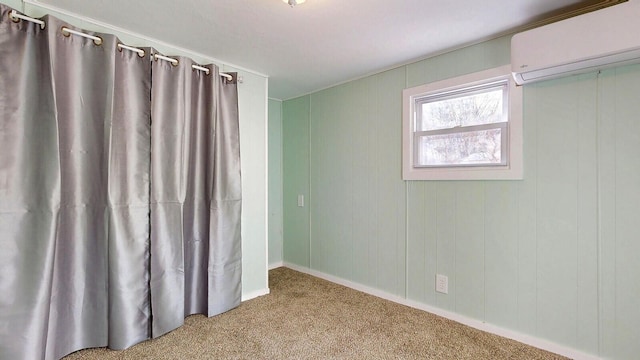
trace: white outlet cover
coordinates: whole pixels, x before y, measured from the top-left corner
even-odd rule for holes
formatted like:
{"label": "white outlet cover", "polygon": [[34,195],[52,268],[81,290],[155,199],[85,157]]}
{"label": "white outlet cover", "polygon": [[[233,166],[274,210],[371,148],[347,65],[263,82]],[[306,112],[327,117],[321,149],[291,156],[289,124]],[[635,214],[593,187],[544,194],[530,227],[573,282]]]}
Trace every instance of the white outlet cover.
{"label": "white outlet cover", "polygon": [[445,293],[443,294],[448,294],[448,277],[444,275],[438,274],[436,274],[436,292]]}

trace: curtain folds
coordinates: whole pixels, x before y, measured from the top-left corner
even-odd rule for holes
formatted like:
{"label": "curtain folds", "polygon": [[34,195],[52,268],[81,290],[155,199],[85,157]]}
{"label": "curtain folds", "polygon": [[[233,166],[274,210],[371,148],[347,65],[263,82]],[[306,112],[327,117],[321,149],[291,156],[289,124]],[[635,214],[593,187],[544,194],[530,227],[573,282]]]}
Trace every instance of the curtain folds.
{"label": "curtain folds", "polygon": [[154,311],[153,336],[159,336],[181,325],[185,316],[197,313],[214,315],[236,306],[240,295],[240,203],[241,199],[240,184],[237,92],[236,83],[227,84],[222,82],[217,68],[211,65],[209,75],[192,69],[193,61],[180,57],[178,66],[161,60],[153,62],[152,147],[151,225],[154,230],[151,235],[151,298]]}
{"label": "curtain folds", "polygon": [[180,57],[177,67],[166,61],[150,61],[148,47],[144,58],[128,50],[119,51],[115,35],[95,34],[103,39],[101,46],[84,37],[63,35],[59,29],[71,26],[53,17],[45,17],[46,29],[25,21],[13,22],[8,15],[12,9],[0,4],[0,294],[0,359],[56,359],[81,348],[106,346],[119,350],[177,328],[188,314],[203,313],[213,317],[240,304],[240,204],[241,200],[237,94],[236,82],[221,81],[216,65],[208,65],[210,75],[191,69],[192,60]]}

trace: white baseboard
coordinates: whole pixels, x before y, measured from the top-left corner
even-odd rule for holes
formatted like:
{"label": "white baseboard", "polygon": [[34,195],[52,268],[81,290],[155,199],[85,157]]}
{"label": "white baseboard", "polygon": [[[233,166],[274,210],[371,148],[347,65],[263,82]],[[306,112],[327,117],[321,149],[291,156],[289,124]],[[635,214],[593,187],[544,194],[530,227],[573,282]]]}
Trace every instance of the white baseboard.
{"label": "white baseboard", "polygon": [[366,293],[377,297],[431,313],[463,324],[480,330],[517,341],[540,349],[548,351],[577,360],[600,360],[600,358],[563,345],[557,344],[553,342],[487,323],[458,314],[415,301],[411,300],[360,284],[331,275],[297,265],[285,262],[283,266],[307,274]]}
{"label": "white baseboard", "polygon": [[283,261],[277,262],[270,264],[269,263],[268,270],[272,270],[276,268],[282,267],[284,266],[284,262]]}
{"label": "white baseboard", "polygon": [[242,302],[256,298],[262,296],[270,294],[270,290],[271,289],[267,288],[265,289],[258,290],[245,294],[243,292],[241,299]]}

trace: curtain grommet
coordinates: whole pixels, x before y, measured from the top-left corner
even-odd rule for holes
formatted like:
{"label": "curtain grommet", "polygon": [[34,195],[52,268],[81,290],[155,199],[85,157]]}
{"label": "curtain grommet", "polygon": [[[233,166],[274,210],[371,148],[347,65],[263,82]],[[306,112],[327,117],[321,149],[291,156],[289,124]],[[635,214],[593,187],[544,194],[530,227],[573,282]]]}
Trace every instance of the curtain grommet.
{"label": "curtain grommet", "polygon": [[62,26],[60,30],[61,30],[62,35],[66,37],[70,37],[71,35],[71,33],[65,30],[68,29],[64,26]]}
{"label": "curtain grommet", "polygon": [[13,16],[13,12],[9,12],[8,15],[9,19],[13,22],[15,23],[19,23],[21,19],[17,17],[15,17]]}
{"label": "curtain grommet", "polygon": [[99,46],[103,44],[103,39],[101,37],[97,36],[93,41],[96,46]]}
{"label": "curtain grommet", "polygon": [[140,58],[144,58],[146,55],[146,53],[143,49],[142,51],[137,53]]}

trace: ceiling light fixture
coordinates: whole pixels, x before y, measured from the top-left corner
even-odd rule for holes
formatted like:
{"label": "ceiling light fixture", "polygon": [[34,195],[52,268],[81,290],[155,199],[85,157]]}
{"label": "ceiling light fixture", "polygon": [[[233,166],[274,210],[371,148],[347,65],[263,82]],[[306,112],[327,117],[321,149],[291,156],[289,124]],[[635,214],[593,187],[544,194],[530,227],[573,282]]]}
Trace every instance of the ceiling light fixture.
{"label": "ceiling light fixture", "polygon": [[288,4],[292,7],[296,6],[296,5],[304,3],[307,0],[283,0],[283,2]]}

